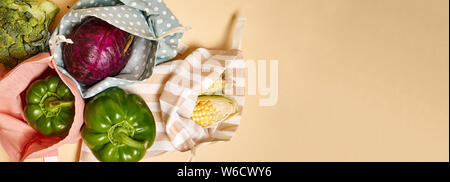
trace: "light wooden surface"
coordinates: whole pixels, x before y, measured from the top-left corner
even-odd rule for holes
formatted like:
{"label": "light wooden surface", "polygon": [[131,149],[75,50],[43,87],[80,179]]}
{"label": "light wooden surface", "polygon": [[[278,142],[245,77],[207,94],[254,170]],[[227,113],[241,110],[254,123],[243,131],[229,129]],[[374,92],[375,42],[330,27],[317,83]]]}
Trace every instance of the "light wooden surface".
{"label": "light wooden surface", "polygon": [[[190,45],[219,49],[230,48],[232,16],[241,16],[249,18],[244,32],[243,49],[247,60],[279,60],[279,103],[272,107],[260,107],[257,102],[265,96],[247,96],[243,118],[237,134],[231,142],[202,147],[197,152],[197,161],[449,161],[449,10],[449,1],[445,0],[212,0],[164,0],[184,25],[192,27],[192,31],[184,36],[183,41]],[[78,144],[64,146],[60,150],[60,161],[75,161]],[[145,160],[150,161],[185,161],[189,154],[179,152]],[[58,0],[64,10],[65,3],[72,4],[74,0]],[[0,150],[0,161],[8,161],[6,154]]]}

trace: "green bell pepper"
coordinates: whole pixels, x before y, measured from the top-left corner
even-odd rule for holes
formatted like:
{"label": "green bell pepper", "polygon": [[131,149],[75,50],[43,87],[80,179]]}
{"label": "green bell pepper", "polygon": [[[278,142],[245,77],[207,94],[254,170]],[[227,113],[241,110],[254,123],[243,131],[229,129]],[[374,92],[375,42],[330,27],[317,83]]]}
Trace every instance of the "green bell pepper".
{"label": "green bell pepper", "polygon": [[74,97],[70,90],[61,80],[58,76],[50,76],[43,80],[38,80],[32,83],[26,92],[26,105],[24,109],[25,117],[30,126],[46,137],[57,137],[64,138],[68,133],[73,122],[75,113]]}
{"label": "green bell pepper", "polygon": [[134,94],[129,94],[119,88],[115,87],[106,90],[92,98],[86,105],[84,114],[85,124],[82,129],[82,137],[84,141],[99,161],[106,162],[137,162],[143,158],[147,149],[153,144],[156,134],[155,122],[152,113],[142,98]]}

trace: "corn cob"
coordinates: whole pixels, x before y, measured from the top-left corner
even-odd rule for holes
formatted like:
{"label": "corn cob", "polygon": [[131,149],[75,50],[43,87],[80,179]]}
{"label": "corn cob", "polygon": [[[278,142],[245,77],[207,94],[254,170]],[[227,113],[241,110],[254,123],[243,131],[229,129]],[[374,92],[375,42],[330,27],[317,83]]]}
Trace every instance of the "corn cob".
{"label": "corn cob", "polygon": [[192,114],[191,119],[198,124],[203,127],[208,127],[224,121],[230,118],[236,114],[237,110],[237,104],[235,100],[231,98],[224,96],[199,96],[196,105]]}
{"label": "corn cob", "polygon": [[217,94],[222,94],[225,87],[226,82],[223,76],[222,76],[214,82],[212,86],[205,91],[201,92],[200,95],[213,95],[219,93]]}

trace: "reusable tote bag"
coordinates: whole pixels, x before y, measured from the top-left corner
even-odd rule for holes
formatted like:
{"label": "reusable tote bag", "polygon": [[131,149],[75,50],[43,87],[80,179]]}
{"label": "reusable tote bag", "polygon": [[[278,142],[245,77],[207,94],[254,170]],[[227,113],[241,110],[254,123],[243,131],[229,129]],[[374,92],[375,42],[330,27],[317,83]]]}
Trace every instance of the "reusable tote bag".
{"label": "reusable tote bag", "polygon": [[[3,76],[0,80],[0,142],[3,148],[9,156],[11,161],[23,161],[29,158],[37,158],[49,156],[53,156],[57,154],[57,148],[65,144],[78,142],[80,138],[80,129],[83,123],[84,101],[79,92],[74,82],[69,78],[57,70],[55,62],[52,58],[49,53],[41,53],[23,62]],[[28,86],[37,79],[41,79],[53,74],[57,74],[61,79],[69,88],[75,98],[75,116],[69,132],[67,136],[63,138],[56,137],[50,138],[42,136],[28,124],[24,116],[24,96]]]}
{"label": "reusable tote bag", "polygon": [[88,17],[96,17],[118,28],[135,36],[134,43],[133,41],[131,56],[125,68],[121,71],[119,75],[112,77],[108,77],[93,85],[88,86],[80,83],[71,76],[64,66],[63,55],[63,50],[65,43],[58,44],[52,54],[55,57],[57,69],[74,81],[80,91],[83,98],[89,98],[94,96],[108,88],[118,86],[125,86],[131,84],[140,82],[149,78],[155,65],[163,63],[171,59],[177,55],[177,51],[178,43],[186,29],[182,27],[176,18],[161,0],[80,0],[62,19],[51,37],[61,36],[70,39],[75,28]]}

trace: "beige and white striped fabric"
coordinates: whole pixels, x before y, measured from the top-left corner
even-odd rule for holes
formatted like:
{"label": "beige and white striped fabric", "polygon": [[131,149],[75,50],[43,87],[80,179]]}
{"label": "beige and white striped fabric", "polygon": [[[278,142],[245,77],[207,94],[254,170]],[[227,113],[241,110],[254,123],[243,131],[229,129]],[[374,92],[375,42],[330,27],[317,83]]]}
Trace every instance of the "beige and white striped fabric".
{"label": "beige and white striped fabric", "polygon": [[[210,50],[202,48],[197,49],[183,60],[175,60],[159,65],[155,68],[152,77],[141,83],[123,87],[126,91],[140,95],[145,100],[153,114],[155,119],[157,132],[155,141],[151,148],[147,151],[145,158],[157,156],[176,151],[194,151],[198,146],[228,141],[232,139],[240,123],[245,97],[245,87],[246,83],[245,74],[245,65],[240,47],[244,19],[240,19],[238,23],[235,35],[236,39],[232,50],[228,51],[224,51]],[[204,129],[189,119],[195,106],[195,103],[200,92],[210,87],[216,79],[220,77],[224,71],[227,84],[224,94],[235,98],[239,105],[238,114],[232,118],[215,126]],[[88,147],[83,142],[80,155],[80,162],[90,162],[97,161]]]}

